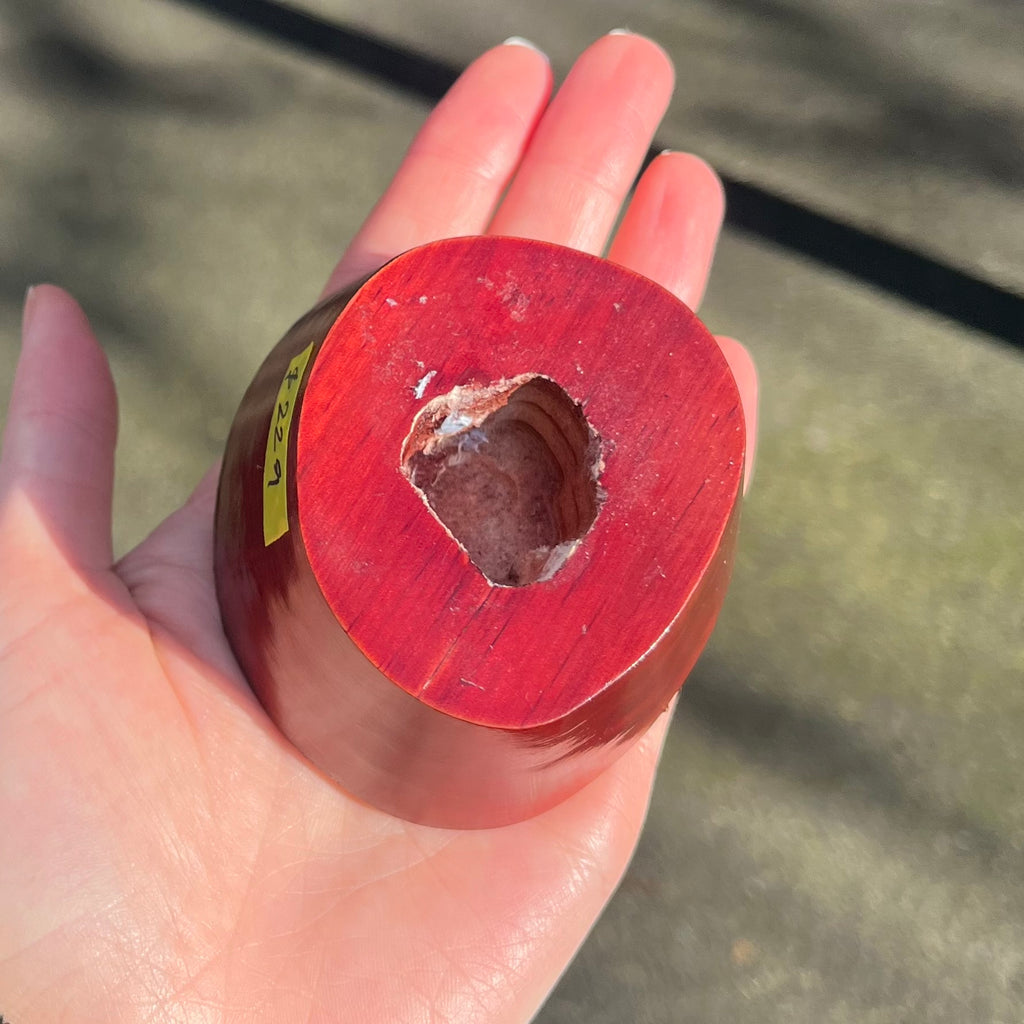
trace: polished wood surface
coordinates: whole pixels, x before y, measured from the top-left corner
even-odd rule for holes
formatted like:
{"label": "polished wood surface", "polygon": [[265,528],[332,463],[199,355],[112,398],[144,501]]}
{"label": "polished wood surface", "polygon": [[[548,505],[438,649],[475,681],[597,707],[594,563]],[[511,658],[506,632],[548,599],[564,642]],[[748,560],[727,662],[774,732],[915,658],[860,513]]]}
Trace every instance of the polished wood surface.
{"label": "polished wood surface", "polygon": [[[687,307],[654,283],[609,262],[549,244],[518,239],[474,238],[436,242],[395,259],[353,293],[332,298],[297,323],[268,357],[242,402],[227,445],[218,503],[216,569],[225,628],[253,688],[280,728],[316,765],[356,796],[410,820],[454,827],[493,826],[536,814],[585,784],[655,719],[678,689],[710,634],[727,586],[735,542],[743,464],[744,427],[736,385],[713,338]],[[526,585],[495,585],[451,536],[410,476],[408,447],[417,416],[433,401],[440,410],[424,429],[444,434],[462,430],[475,456],[505,432],[529,440],[467,483],[474,524],[491,494],[503,536],[529,516],[508,495],[522,491],[518,463],[557,489],[541,513],[555,516],[551,543],[577,525],[583,537],[552,575]],[[287,532],[265,544],[266,465],[285,394],[289,403],[286,445]],[[584,448],[565,441],[575,430],[598,446],[593,509],[584,484],[561,481],[579,470]],[[295,359],[312,343],[308,367],[291,382]],[[586,420],[574,428],[554,390]],[[491,420],[474,396],[496,394]],[[517,379],[547,383],[515,389]]]}

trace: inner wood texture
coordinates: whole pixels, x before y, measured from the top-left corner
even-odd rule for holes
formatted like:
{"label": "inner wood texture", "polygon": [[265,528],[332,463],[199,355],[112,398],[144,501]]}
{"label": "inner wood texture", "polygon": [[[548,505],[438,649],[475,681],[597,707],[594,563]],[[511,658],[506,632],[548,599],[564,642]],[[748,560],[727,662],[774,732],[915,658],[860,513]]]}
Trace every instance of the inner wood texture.
{"label": "inner wood texture", "polygon": [[600,439],[587,422],[581,406],[550,378],[529,374],[483,387],[459,387],[427,404],[419,413],[402,451],[402,470],[435,515],[492,585],[516,587],[549,580],[563,565],[595,521],[604,496],[597,482],[602,467]]}

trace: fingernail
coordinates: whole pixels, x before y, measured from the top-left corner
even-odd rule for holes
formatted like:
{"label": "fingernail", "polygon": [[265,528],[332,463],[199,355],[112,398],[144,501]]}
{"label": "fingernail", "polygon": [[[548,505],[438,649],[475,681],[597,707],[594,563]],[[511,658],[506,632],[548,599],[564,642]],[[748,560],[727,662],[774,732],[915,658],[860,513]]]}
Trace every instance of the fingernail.
{"label": "fingernail", "polygon": [[523,37],[517,36],[513,36],[504,40],[501,45],[508,46],[517,46],[530,49],[546,57],[546,54],[535,44],[531,41]]}
{"label": "fingernail", "polygon": [[676,152],[676,151],[670,148],[662,149],[658,155],[659,156],[663,156],[670,155]]}
{"label": "fingernail", "polygon": [[627,28],[621,27],[623,28],[617,28],[612,30],[607,33],[609,35],[634,35],[635,33],[631,30]]}
{"label": "fingernail", "polygon": [[28,338],[37,303],[37,289],[35,285],[30,285],[26,290],[23,307],[22,326],[22,333],[23,343]]}

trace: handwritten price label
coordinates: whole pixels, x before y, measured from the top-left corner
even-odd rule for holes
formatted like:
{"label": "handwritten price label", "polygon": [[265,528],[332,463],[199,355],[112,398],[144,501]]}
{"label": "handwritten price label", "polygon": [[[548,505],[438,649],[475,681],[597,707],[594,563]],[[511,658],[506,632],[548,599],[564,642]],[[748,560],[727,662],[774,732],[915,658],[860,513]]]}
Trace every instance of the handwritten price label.
{"label": "handwritten price label", "polygon": [[263,529],[265,546],[268,546],[288,532],[287,493],[288,448],[291,425],[297,393],[315,344],[311,344],[293,358],[279,388],[269,428],[263,471]]}

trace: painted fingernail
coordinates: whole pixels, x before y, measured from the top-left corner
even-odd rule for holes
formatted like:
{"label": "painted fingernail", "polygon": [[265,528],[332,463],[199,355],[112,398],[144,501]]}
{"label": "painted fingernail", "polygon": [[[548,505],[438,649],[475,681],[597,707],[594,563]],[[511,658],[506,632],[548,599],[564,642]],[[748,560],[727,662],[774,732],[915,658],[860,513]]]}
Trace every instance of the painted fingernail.
{"label": "painted fingernail", "polygon": [[530,49],[546,57],[546,54],[535,44],[531,41],[523,37],[517,36],[513,36],[504,40],[501,45],[508,46],[517,46]]}

